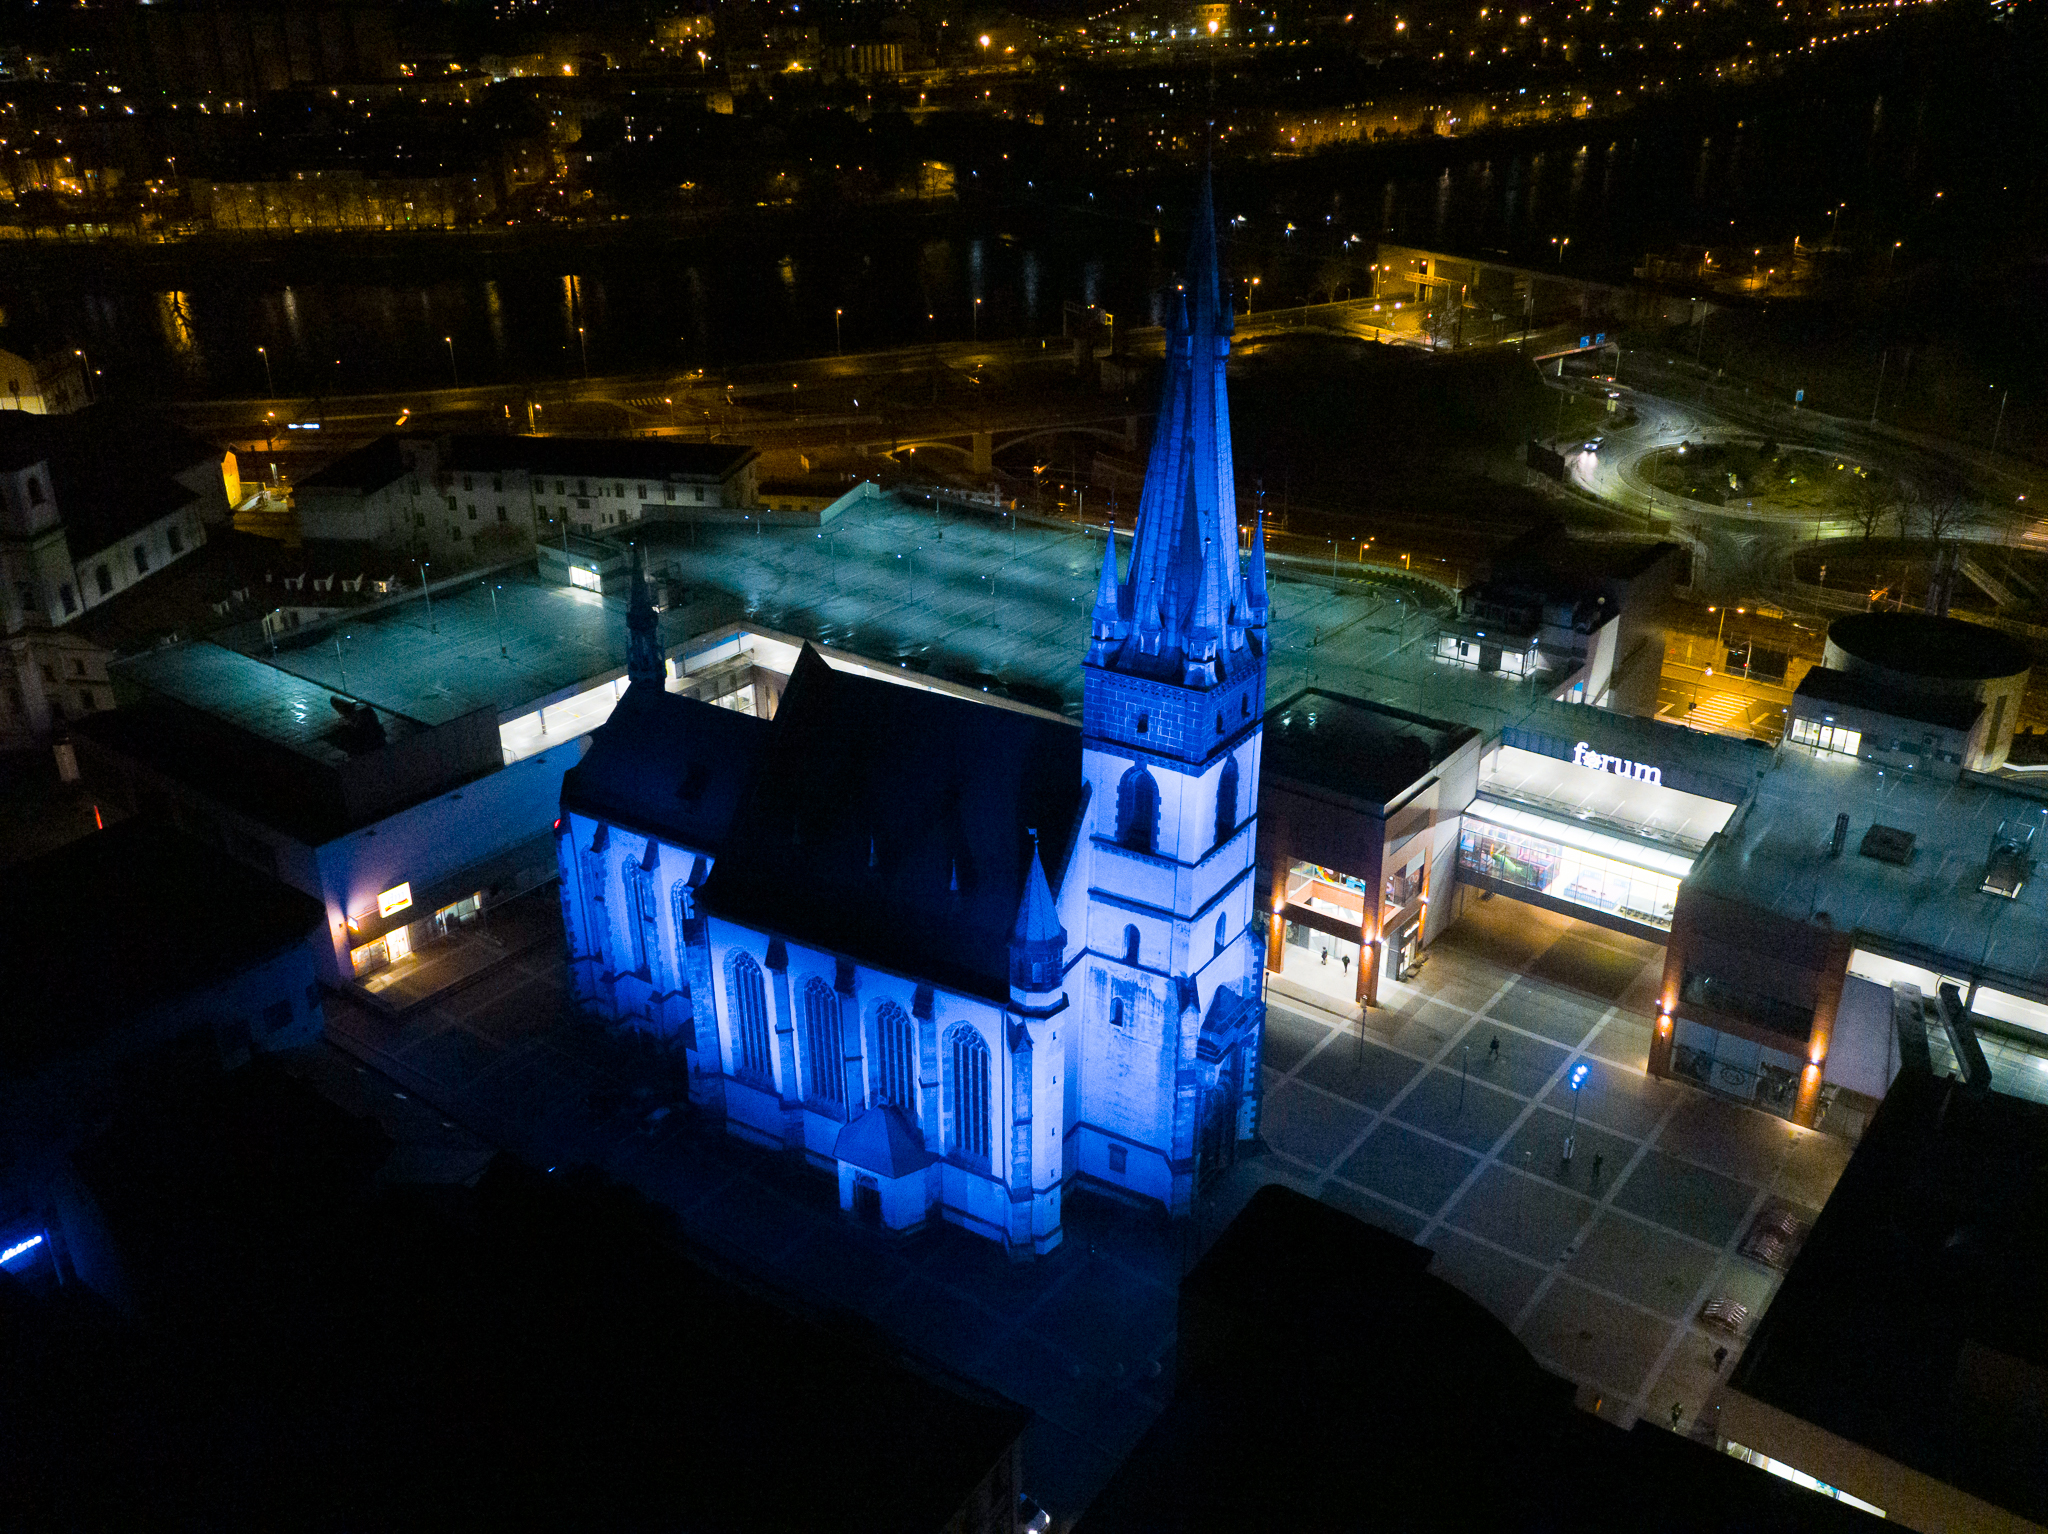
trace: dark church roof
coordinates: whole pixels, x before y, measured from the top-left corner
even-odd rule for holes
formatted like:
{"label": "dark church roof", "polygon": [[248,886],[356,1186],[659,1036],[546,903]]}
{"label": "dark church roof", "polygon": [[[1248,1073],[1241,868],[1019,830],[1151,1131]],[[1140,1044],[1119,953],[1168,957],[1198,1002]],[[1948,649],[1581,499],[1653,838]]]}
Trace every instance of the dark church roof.
{"label": "dark church roof", "polygon": [[1074,836],[1083,783],[1080,731],[1069,723],[833,669],[808,645],[794,669],[747,797],[704,891],[705,905],[716,914],[893,971],[1002,1001],[1009,997],[1009,939],[1023,895],[1034,827],[1054,881],[1065,866]]}
{"label": "dark church roof", "polygon": [[681,845],[717,852],[723,845],[771,725],[757,717],[664,691],[660,685],[635,682],[604,725],[592,733],[589,751],[563,778],[562,805],[568,809],[651,833]]}

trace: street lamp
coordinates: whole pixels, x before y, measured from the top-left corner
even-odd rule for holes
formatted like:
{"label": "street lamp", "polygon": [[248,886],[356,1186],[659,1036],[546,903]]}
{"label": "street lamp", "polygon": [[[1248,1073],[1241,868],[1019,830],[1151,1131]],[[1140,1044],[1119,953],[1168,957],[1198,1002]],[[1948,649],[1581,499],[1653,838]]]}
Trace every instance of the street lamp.
{"label": "street lamp", "polygon": [[267,351],[267,347],[259,345],[256,349],[262,358],[266,376],[266,386],[267,394],[271,397],[275,397],[275,391],[270,360]]}
{"label": "street lamp", "polygon": [[587,343],[585,327],[579,324],[578,329],[580,351],[583,377],[587,380],[589,376],[588,368]]}
{"label": "street lamp", "polygon": [[842,352],[841,335],[841,320],[843,316],[843,309],[835,308],[835,354]]}
{"label": "street lamp", "polygon": [[340,690],[344,696],[349,695],[349,691],[342,646],[343,639],[350,636],[337,632],[335,639],[335,644],[337,655],[337,663],[340,673]]}
{"label": "street lamp", "polygon": [[431,595],[427,572],[430,567],[430,561],[422,560],[421,569],[423,590],[430,627],[430,632],[437,632],[437,626],[432,619],[431,606]]}
{"label": "street lamp", "polygon": [[1572,1069],[1569,1080],[1572,1097],[1572,1110],[1571,1127],[1565,1143],[1563,1160],[1568,1166],[1574,1155],[1575,1135],[1580,1093],[1590,1068],[1588,1063],[1582,1061]]}
{"label": "street lamp", "polygon": [[497,594],[500,587],[494,584],[491,588],[491,597],[493,609],[494,626],[500,640],[501,657],[508,655],[504,639],[499,610]]}
{"label": "street lamp", "polygon": [[1996,453],[2002,430],[2002,426],[2010,391],[2008,387],[2001,392],[2001,397],[1997,419],[1991,444],[1991,452]]}
{"label": "street lamp", "polygon": [[978,321],[979,311],[982,301],[980,297],[975,297],[973,301],[972,314],[972,339],[978,345]]}
{"label": "street lamp", "polygon": [[1570,237],[1555,238],[1551,240],[1557,251],[1557,265],[1561,268],[1565,249],[1571,241]]}
{"label": "street lamp", "polygon": [[451,377],[455,388],[459,389],[459,373],[457,369],[456,358],[451,336],[444,336],[444,343],[447,347],[451,368]]}

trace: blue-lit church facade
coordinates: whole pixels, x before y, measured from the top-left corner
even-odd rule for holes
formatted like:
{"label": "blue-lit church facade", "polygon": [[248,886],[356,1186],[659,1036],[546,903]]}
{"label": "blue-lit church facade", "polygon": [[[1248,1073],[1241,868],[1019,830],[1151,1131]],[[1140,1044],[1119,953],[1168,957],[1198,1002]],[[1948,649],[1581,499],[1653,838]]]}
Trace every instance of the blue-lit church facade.
{"label": "blue-lit church facade", "polygon": [[1062,1191],[1079,1178],[1185,1213],[1203,1176],[1229,1164],[1258,1127],[1264,936],[1254,878],[1267,615],[1262,528],[1241,559],[1224,377],[1231,328],[1205,186],[1128,568],[1109,539],[1086,643],[1082,725],[835,669],[807,649],[770,722],[666,693],[651,607],[637,576],[629,618],[631,687],[564,786],[557,840],[571,988],[585,1008],[686,1050],[693,1103],[747,1139],[797,1153],[837,1174],[842,1207],[900,1231],[943,1218],[1031,1254],[1059,1244]]}

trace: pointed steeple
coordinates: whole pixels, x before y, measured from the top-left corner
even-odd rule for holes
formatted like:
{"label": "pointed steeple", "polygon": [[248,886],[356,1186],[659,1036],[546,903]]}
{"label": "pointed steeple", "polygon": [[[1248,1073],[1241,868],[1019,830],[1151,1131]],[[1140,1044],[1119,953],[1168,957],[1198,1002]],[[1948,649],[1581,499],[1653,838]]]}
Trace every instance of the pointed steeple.
{"label": "pointed steeple", "polygon": [[666,669],[660,646],[657,620],[637,546],[632,555],[627,623],[629,634],[627,674],[632,683],[645,681],[658,690],[664,685]]}
{"label": "pointed steeple", "polygon": [[1209,687],[1225,679],[1233,655],[1243,651],[1246,616],[1239,596],[1243,589],[1224,368],[1234,319],[1222,283],[1211,180],[1205,170],[1198,197],[1194,232],[1170,330],[1162,394],[1128,569],[1117,589],[1116,623],[1102,621],[1114,565],[1106,561],[1097,599],[1091,662],[1189,686]]}
{"label": "pointed steeple", "polygon": [[1036,830],[1030,833],[1032,848],[1010,943],[1010,978],[1013,991],[1041,993],[1057,988],[1063,968],[1067,936],[1060,924],[1057,910],[1040,857]]}
{"label": "pointed steeple", "polygon": [[1249,565],[1245,580],[1245,618],[1248,627],[1263,636],[1268,624],[1270,606],[1267,585],[1263,510],[1262,505],[1256,514],[1254,531],[1249,557]]}
{"label": "pointed steeple", "polygon": [[1090,659],[1099,663],[1105,656],[1110,642],[1122,639],[1129,631],[1129,624],[1124,615],[1121,585],[1117,564],[1115,528],[1113,522],[1106,531],[1105,548],[1096,597],[1091,616],[1091,638]]}

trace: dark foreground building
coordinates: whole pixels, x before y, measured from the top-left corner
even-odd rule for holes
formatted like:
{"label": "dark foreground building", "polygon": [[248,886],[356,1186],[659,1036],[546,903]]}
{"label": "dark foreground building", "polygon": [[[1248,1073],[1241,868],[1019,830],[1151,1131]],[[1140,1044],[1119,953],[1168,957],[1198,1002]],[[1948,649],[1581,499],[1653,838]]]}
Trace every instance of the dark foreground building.
{"label": "dark foreground building", "polygon": [[2021,1531],[2048,1528],[2048,1312],[2042,1303],[2048,1266],[2048,1106],[1935,1076],[1922,1067],[1900,1073],[1709,1415],[1731,1453],[1854,1496],[1923,1534],[1986,1529]]}
{"label": "dark foreground building", "polygon": [[98,1213],[126,1286],[119,1312],[80,1282],[34,1287],[0,1276],[0,1469],[9,1527],[346,1530],[413,1528],[608,1528],[707,1531],[803,1530],[1006,1534],[1014,1527],[1024,1410],[874,1342],[851,1323],[800,1315],[685,1249],[667,1212],[591,1173],[547,1173],[500,1157],[472,1187],[385,1183],[389,1139],[273,1066],[261,1063],[208,1083],[159,1083],[78,1156],[80,1194]]}
{"label": "dark foreground building", "polygon": [[1182,1284],[1175,1398],[1078,1526],[1078,1534],[1227,1530],[1636,1530],[1811,1534],[1879,1528],[1878,1521],[1645,1422],[1625,1433],[1574,1405],[1572,1385],[1540,1368],[1504,1325],[1428,1270],[1431,1252],[1278,1184],[1263,1187]]}

